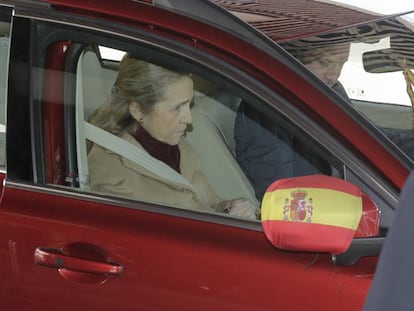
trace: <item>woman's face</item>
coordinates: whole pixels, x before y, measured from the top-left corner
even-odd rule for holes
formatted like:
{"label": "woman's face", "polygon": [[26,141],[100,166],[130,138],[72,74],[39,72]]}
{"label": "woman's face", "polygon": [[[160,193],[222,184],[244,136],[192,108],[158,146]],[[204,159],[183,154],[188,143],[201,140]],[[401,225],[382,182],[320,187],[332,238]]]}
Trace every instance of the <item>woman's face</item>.
{"label": "woman's face", "polygon": [[190,104],[193,97],[193,81],[188,77],[183,77],[183,78],[166,86],[163,98],[155,104],[152,111],[148,114],[142,113],[138,103],[132,103],[130,106],[130,111],[132,115],[136,120],[140,120],[140,124],[153,138],[170,145],[177,145],[185,133],[188,125],[192,123],[192,118],[190,108]]}

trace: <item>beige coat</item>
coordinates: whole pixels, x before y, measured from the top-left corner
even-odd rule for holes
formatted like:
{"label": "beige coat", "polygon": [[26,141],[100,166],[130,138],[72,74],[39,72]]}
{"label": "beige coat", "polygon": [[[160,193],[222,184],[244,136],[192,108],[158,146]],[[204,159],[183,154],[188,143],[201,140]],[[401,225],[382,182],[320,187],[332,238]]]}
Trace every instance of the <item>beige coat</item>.
{"label": "beige coat", "polygon": [[[152,172],[133,162],[123,157],[96,144],[94,144],[88,156],[91,189],[95,191],[119,196],[132,198],[139,201],[152,202],[160,204],[193,210],[210,212],[215,211],[220,212],[223,208],[222,199],[213,191],[200,167],[199,159],[192,147],[183,138],[178,146],[180,151],[180,169],[181,173],[205,199],[208,203],[209,207],[205,206],[191,189],[179,184],[165,180]],[[121,137],[139,148],[144,149],[130,134],[125,134]]]}

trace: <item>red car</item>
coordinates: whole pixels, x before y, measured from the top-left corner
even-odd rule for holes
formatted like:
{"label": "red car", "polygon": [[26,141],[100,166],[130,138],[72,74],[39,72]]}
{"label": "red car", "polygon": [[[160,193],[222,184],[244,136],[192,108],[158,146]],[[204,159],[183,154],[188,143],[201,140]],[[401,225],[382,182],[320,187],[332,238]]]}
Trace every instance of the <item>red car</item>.
{"label": "red car", "polygon": [[[284,28],[277,18],[278,1],[126,1],[60,0],[36,1],[0,0],[1,121],[0,286],[0,307],[4,310],[360,310],[367,294],[384,237],[392,221],[400,190],[413,165],[411,106],[413,100],[414,36],[412,22],[404,16],[363,15],[359,21],[306,29],[292,34],[293,23]],[[304,153],[315,152],[329,168],[325,175],[293,176],[281,182],[289,182],[290,200],[284,193],[285,206],[271,195],[280,189],[280,181],[270,185],[263,200],[261,221],[244,219],[222,214],[198,212],[163,203],[159,197],[138,199],[96,191],[90,184],[88,153],[90,143],[105,145],[88,122],[90,115],[110,97],[121,57],[126,53],[158,65],[191,72],[194,83],[193,131],[185,137],[199,155],[202,167],[212,188],[224,199],[245,197],[259,204],[250,178],[236,160],[234,132],[235,121],[242,101],[307,145]],[[338,93],[298,60],[292,47],[304,46],[318,48],[339,43],[351,45],[339,79],[348,98]],[[357,194],[359,209],[352,228],[344,231],[340,224],[349,214],[345,201],[349,191]],[[327,209],[318,211],[318,200],[309,201],[304,188],[325,188],[319,198],[326,199]],[[279,219],[273,213],[278,207],[287,220]],[[327,196],[331,188],[339,189],[339,196]],[[332,220],[317,223],[318,213]]]}

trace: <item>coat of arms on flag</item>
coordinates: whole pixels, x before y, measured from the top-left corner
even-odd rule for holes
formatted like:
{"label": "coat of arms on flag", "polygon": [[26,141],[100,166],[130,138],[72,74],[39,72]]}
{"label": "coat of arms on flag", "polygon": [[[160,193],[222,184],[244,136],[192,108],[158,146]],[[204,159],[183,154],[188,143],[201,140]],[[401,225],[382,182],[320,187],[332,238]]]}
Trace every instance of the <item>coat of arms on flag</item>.
{"label": "coat of arms on flag", "polygon": [[302,221],[311,222],[312,215],[313,213],[312,198],[306,198],[307,192],[299,189],[290,193],[291,199],[287,198],[285,200],[285,204],[283,209],[284,213],[284,220],[298,221]]}

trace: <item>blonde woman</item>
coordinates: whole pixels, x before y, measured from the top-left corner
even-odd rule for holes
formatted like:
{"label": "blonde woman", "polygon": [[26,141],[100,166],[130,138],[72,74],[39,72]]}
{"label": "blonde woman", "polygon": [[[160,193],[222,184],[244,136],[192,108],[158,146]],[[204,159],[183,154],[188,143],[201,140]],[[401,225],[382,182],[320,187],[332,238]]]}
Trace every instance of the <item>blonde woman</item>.
{"label": "blonde woman", "polygon": [[187,180],[192,185],[188,187],[157,175],[140,165],[116,153],[94,144],[88,156],[91,186],[93,190],[182,208],[200,211],[226,213],[238,217],[256,219],[256,208],[246,199],[239,199],[224,201],[213,191],[200,167],[199,158],[184,137],[186,132],[192,121],[190,106],[193,96],[193,81],[188,74],[179,73],[153,64],[136,59],[126,54],[120,64],[118,76],[115,83],[110,101],[95,112],[90,121],[94,125],[120,137],[137,148],[145,150],[152,157],[164,163]]}

